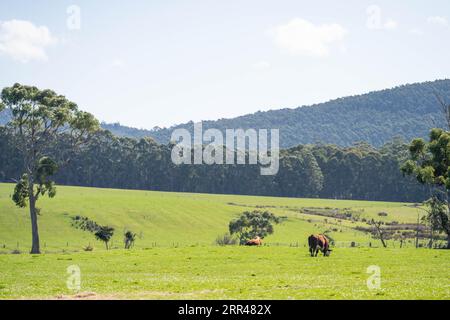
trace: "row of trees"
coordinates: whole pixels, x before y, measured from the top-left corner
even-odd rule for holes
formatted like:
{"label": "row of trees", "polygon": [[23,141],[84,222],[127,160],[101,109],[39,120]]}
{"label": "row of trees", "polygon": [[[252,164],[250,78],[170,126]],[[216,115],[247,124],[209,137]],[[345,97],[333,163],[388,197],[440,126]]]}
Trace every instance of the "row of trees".
{"label": "row of trees", "polygon": [[[276,176],[261,176],[258,165],[174,165],[171,160],[172,144],[162,145],[149,138],[137,140],[129,138],[117,137],[106,131],[98,131],[90,139],[89,143],[80,150],[70,153],[70,160],[64,163],[64,170],[59,170],[55,176],[55,181],[60,184],[83,186],[170,191],[281,196],[292,197],[310,197],[418,202],[426,199],[426,189],[411,178],[404,178],[399,170],[400,165],[408,156],[408,146],[398,139],[377,149],[367,144],[361,143],[345,148],[329,145],[303,145],[280,151],[280,170]],[[0,129],[0,181],[11,182],[20,178],[24,164],[23,152],[17,148],[17,136],[6,129]],[[49,146],[49,155],[67,154],[71,147],[71,141],[62,135],[56,144]]]}

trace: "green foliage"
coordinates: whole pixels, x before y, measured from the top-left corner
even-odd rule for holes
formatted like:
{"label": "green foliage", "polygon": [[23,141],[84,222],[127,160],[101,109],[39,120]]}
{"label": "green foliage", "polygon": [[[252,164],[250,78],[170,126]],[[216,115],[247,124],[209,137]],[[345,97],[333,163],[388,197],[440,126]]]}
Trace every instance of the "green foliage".
{"label": "green foliage", "polygon": [[130,232],[129,230],[124,233],[124,239],[125,249],[129,249],[133,247],[135,240],[137,235],[131,231]]}
{"label": "green foliage", "polygon": [[414,139],[409,147],[410,155],[410,159],[403,164],[402,171],[406,174],[414,175],[420,183],[432,185],[447,188],[446,185],[447,181],[450,177],[450,134],[440,129],[433,129],[430,133],[430,139],[428,143],[426,143],[421,139]]}
{"label": "green foliage", "polygon": [[[59,170],[53,177],[58,184],[116,188],[158,190],[185,192],[262,195],[297,197],[401,201],[422,201],[427,198],[425,188],[416,182],[414,178],[404,178],[398,169],[400,165],[409,156],[408,146],[399,138],[377,149],[362,143],[344,148],[331,145],[303,145],[280,151],[280,169],[276,176],[261,176],[258,165],[222,165],[174,166],[171,161],[171,148],[167,145],[161,145],[150,139],[137,140],[117,137],[108,132],[102,131],[94,135],[87,146],[75,153],[71,154],[71,161],[64,164],[64,170]],[[23,169],[23,158],[20,151],[14,148],[18,137],[0,129],[0,168],[0,181],[9,181],[9,177],[20,177]],[[61,137],[47,154],[52,159],[59,159],[71,145],[68,140]]]}
{"label": "green foliage", "polygon": [[258,237],[263,238],[273,233],[274,232],[273,223],[277,224],[280,223],[280,218],[271,213],[267,211],[260,211],[257,210],[253,211],[247,211],[243,212],[239,218],[231,221],[229,224],[229,231],[231,235],[236,234],[238,235],[241,244],[243,244],[248,240]]}
{"label": "green foliage", "polygon": [[421,138],[417,138],[412,141],[410,146],[409,149],[411,155],[413,159],[417,160],[421,155],[422,157],[425,151],[425,141]]}
{"label": "green foliage", "polygon": [[29,195],[29,191],[28,178],[26,174],[24,174],[20,180],[17,183],[14,189],[14,192],[12,196],[12,199],[17,206],[21,208],[23,208],[27,206],[27,202]]}
{"label": "green foliage", "polygon": [[[40,196],[46,194],[51,198],[56,195],[56,189],[54,183],[50,178],[56,173],[58,167],[57,161],[66,162],[66,154],[71,154],[88,140],[91,135],[99,129],[99,123],[91,114],[79,111],[76,104],[50,90],[41,90],[36,87],[23,85],[17,83],[10,87],[4,88],[0,94],[2,105],[8,109],[10,118],[7,124],[7,132],[11,134],[23,160],[21,164],[22,180],[26,178],[27,182],[21,181],[16,185],[13,201],[20,207],[24,207],[26,202],[29,201],[30,214],[32,226],[32,253],[40,253],[37,219],[38,210],[36,206],[36,202]],[[49,158],[49,154],[63,138],[67,141],[68,145],[66,150],[60,149]],[[26,186],[29,192],[23,191]]]}
{"label": "green foliage", "polygon": [[48,157],[42,157],[38,163],[35,182],[37,186],[37,191],[38,191],[37,195],[44,195],[47,193],[50,198],[53,198],[56,194],[56,188],[54,182],[50,179],[57,171],[58,167],[55,161]]}
{"label": "green foliage", "polygon": [[450,191],[450,133],[441,129],[432,129],[429,136],[430,138],[428,144],[420,139],[414,139],[409,147],[411,159],[403,164],[402,171],[406,174],[414,175],[420,183],[428,185],[432,188],[432,198],[425,203],[429,208],[427,219],[431,226],[446,233],[448,237],[448,242],[447,247],[450,248],[450,221],[448,212],[450,207],[449,197]]}
{"label": "green foliage", "polygon": [[96,223],[96,222],[92,220],[87,217],[76,215],[78,216],[72,217],[72,226],[73,226],[78,229],[85,231],[89,231],[89,232],[93,233],[97,232],[100,228],[101,226]]}
{"label": "green foliage", "polygon": [[412,160],[408,160],[404,162],[401,167],[401,171],[406,175],[412,175],[416,168],[415,166],[415,162]]}
{"label": "green foliage", "polygon": [[[102,226],[96,223],[95,221],[83,216],[73,216],[72,219],[72,226],[76,228],[81,230],[86,231],[93,233],[97,240],[103,241],[105,243],[106,249],[109,249],[108,244],[114,233],[114,228],[109,226]],[[128,230],[125,234],[125,241],[126,249],[130,248],[133,244],[136,236],[137,235]]]}
{"label": "green foliage", "polygon": [[108,244],[114,233],[114,228],[107,226],[100,226],[99,228],[94,234],[97,240],[100,240],[104,242],[107,250],[109,249]]}
{"label": "green foliage", "polygon": [[438,197],[434,196],[425,202],[425,205],[428,207],[427,214],[424,218],[433,229],[441,232],[445,232],[446,234],[450,234],[450,212],[448,204],[444,201],[440,200]]}
{"label": "green foliage", "polygon": [[[53,181],[48,178],[55,174],[57,167],[56,163],[51,159],[47,157],[42,157],[38,163],[38,167],[36,171],[35,178],[32,180],[37,184],[33,188],[33,192],[36,199],[38,199],[40,195],[44,195],[47,193],[50,198],[53,198],[56,194],[56,189]],[[28,174],[23,174],[21,178],[17,183],[15,187],[12,199],[17,206],[23,208],[27,206],[27,201],[29,200],[30,192],[29,181]]]}

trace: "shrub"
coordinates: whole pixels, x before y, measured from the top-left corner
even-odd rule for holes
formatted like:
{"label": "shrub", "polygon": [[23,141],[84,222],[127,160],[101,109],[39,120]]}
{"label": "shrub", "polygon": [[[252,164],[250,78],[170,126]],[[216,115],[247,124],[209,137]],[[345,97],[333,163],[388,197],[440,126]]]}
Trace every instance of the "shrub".
{"label": "shrub", "polygon": [[89,252],[94,250],[93,245],[92,247],[89,243],[89,245],[83,248],[83,250]]}
{"label": "shrub", "polygon": [[80,229],[84,231],[88,231],[92,233],[94,233],[98,231],[98,230],[102,227],[95,222],[87,217],[76,215],[78,216],[72,217],[72,226],[76,228],[76,229]]}
{"label": "shrub", "polygon": [[217,237],[215,242],[217,243],[215,244],[222,246],[231,245],[235,245],[237,244],[237,240],[236,238],[231,236],[229,233],[225,233],[224,235],[220,236]]}
{"label": "shrub", "polygon": [[125,249],[129,249],[133,247],[134,245],[135,240],[137,235],[131,231],[126,231],[124,234],[124,239]]}

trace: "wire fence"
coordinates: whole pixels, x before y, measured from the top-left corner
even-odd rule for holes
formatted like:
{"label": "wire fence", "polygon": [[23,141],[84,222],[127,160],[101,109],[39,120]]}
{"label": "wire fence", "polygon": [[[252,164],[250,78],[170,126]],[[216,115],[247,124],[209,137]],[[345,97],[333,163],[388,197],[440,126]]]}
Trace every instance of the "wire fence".
{"label": "wire fence", "polygon": [[[429,248],[438,249],[447,247],[447,242],[443,240],[435,240],[430,244],[430,239],[420,239],[417,241],[414,239],[408,239],[404,240],[385,240],[387,248]],[[67,241],[63,243],[52,243],[48,245],[46,241],[41,244],[41,251],[45,253],[77,252],[84,251],[92,251],[93,247],[90,242],[84,245],[77,243],[71,243]],[[151,243],[136,244],[135,248],[140,249],[163,248],[177,248],[186,247],[211,246],[220,246],[212,243],[206,243],[164,242],[149,242]],[[381,241],[377,240],[371,241],[331,241],[331,247],[338,248],[383,248]],[[31,244],[18,241],[14,243],[0,243],[0,254],[15,253],[25,253],[29,251]],[[264,242],[262,246],[271,247],[280,247],[307,248],[309,244],[305,241],[297,241],[293,242]],[[120,242],[111,241],[108,248],[111,250],[123,249],[124,245]],[[95,243],[99,249],[104,250],[104,243]]]}

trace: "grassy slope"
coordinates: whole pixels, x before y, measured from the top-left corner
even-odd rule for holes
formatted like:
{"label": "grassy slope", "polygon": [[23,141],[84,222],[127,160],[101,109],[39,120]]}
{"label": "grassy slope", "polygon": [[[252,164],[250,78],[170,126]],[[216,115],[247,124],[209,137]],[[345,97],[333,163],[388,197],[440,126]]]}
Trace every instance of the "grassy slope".
{"label": "grassy slope", "polygon": [[[375,217],[380,210],[390,213],[384,220],[397,220],[403,222],[414,222],[417,218],[417,209],[408,207],[401,203],[282,198],[172,193],[67,187],[58,186],[58,195],[53,199],[43,198],[38,204],[42,211],[39,221],[42,246],[44,250],[79,249],[91,242],[98,249],[102,249],[102,245],[96,241],[90,233],[78,230],[71,226],[71,216],[80,215],[86,216],[101,224],[107,224],[116,228],[116,234],[113,239],[115,246],[122,246],[122,235],[125,228],[130,229],[142,236],[136,243],[137,247],[151,247],[155,241],[157,246],[188,245],[212,245],[217,236],[226,232],[229,221],[243,211],[254,209],[238,205],[257,206],[278,206],[269,210],[280,215],[288,216],[288,220],[275,228],[276,233],[266,239],[268,243],[297,243],[304,244],[308,235],[314,232],[322,232],[334,226],[323,224],[323,217],[300,214],[286,208],[315,207],[352,208],[363,211],[362,216]],[[13,184],[0,184],[0,251],[10,251],[16,248],[19,241],[19,249],[28,250],[30,239],[30,225],[27,209],[16,208],[10,199]],[[366,235],[350,228],[356,225],[343,220],[337,227],[343,231],[332,233],[333,238],[338,241],[371,241]],[[336,219],[328,219],[330,223],[337,223]],[[306,221],[312,219],[311,224]]]}
{"label": "grassy slope", "polygon": [[[47,245],[44,251],[57,253],[38,256],[0,254],[0,298],[55,298],[61,295],[73,295],[66,287],[67,267],[74,264],[80,266],[82,275],[82,292],[96,292],[91,298],[149,298],[156,299],[203,298],[208,299],[249,298],[311,298],[352,298],[415,299],[419,298],[450,299],[450,252],[446,250],[357,248],[336,248],[330,258],[310,258],[304,245],[308,234],[323,231],[331,226],[323,223],[323,217],[300,214],[285,208],[314,207],[352,208],[362,210],[362,216],[375,217],[379,211],[389,212],[385,220],[397,220],[401,222],[415,222],[419,211],[400,203],[277,198],[192,194],[162,193],[141,191],[108,190],[68,187],[59,187],[56,199],[43,199],[39,205],[43,210],[40,219],[41,241]],[[244,210],[257,206],[278,206],[269,210],[281,215],[288,215],[288,220],[275,228],[275,234],[266,239],[268,244],[300,242],[300,248],[285,246],[267,246],[259,248],[211,246],[216,236],[226,231],[229,220]],[[26,209],[15,208],[9,198],[13,185],[0,184],[0,246],[6,243],[5,253],[15,248],[18,240],[21,250],[27,251],[29,247],[29,219]],[[109,224],[116,227],[115,246],[121,246],[122,228],[130,228],[144,236],[137,241],[136,249],[130,251],[120,250],[105,251],[102,244],[95,241],[91,234],[74,229],[70,224],[70,215],[85,215],[102,224]],[[332,234],[337,241],[370,241],[366,235],[350,229],[356,225],[344,220],[338,228],[343,230]],[[366,288],[366,270],[369,265],[379,265],[382,273],[382,290],[371,291]],[[90,242],[95,245],[94,252],[79,252],[61,253],[61,249],[78,250]],[[172,242],[181,244],[179,248],[172,248]],[[157,242],[158,247],[152,249],[152,242]]]}

